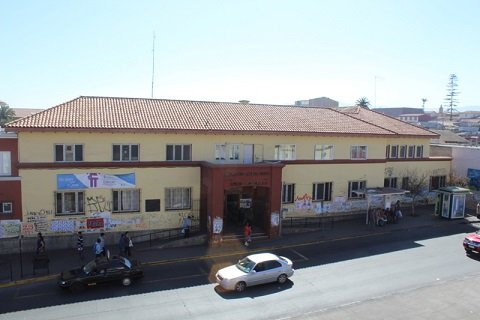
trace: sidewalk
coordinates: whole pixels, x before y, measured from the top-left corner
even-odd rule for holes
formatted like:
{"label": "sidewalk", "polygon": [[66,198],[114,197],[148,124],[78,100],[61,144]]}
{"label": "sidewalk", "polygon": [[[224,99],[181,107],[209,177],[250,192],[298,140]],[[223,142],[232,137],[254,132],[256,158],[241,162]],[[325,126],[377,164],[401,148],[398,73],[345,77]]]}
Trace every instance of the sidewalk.
{"label": "sidewalk", "polygon": [[[411,216],[409,210],[405,210],[403,219],[397,224],[389,224],[383,227],[376,227],[365,224],[365,216],[352,220],[338,221],[326,228],[314,231],[294,233],[284,233],[281,238],[255,241],[248,251],[266,250],[295,244],[321,240],[326,241],[350,237],[356,237],[378,233],[391,232],[397,230],[404,230],[441,224],[464,223],[474,223],[480,221],[474,216],[469,216],[470,212],[466,213],[466,218],[454,220],[444,219],[433,215],[433,206],[416,207],[416,216]],[[37,270],[34,276],[33,271],[33,253],[23,253],[20,260],[20,254],[8,255],[0,255],[0,288],[8,286],[54,278],[62,271],[80,266],[82,263],[75,249],[49,250],[48,255],[50,260],[49,269]],[[189,259],[196,257],[214,256],[237,253],[246,250],[241,241],[231,241],[218,246],[199,245],[168,248],[156,246],[149,246],[148,242],[136,243],[132,253],[133,257],[146,264]],[[86,246],[84,263],[94,258],[93,252]],[[117,254],[117,247],[108,247],[112,254]],[[10,263],[12,274],[10,280]]]}

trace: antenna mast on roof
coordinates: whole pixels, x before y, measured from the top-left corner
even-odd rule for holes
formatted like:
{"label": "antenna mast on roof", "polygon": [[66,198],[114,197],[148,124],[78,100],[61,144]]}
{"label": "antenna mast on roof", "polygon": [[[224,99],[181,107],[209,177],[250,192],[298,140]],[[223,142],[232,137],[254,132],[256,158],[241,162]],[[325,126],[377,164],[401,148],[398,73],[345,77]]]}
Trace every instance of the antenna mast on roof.
{"label": "antenna mast on roof", "polygon": [[151,98],[153,98],[154,82],[155,63],[155,32],[153,32],[153,36],[152,53],[152,73],[151,90]]}

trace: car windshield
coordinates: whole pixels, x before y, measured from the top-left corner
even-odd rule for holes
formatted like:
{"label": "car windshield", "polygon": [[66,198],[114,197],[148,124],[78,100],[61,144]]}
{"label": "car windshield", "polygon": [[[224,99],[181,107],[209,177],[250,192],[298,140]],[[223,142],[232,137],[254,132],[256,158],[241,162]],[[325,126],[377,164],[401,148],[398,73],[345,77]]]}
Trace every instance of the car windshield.
{"label": "car windshield", "polygon": [[252,270],[255,265],[255,263],[246,257],[242,259],[238,261],[238,262],[236,265],[237,268],[242,271],[246,273],[248,273]]}
{"label": "car windshield", "polygon": [[131,269],[132,265],[130,261],[124,257],[119,257],[122,262],[123,260],[124,265],[128,268]]}
{"label": "car windshield", "polygon": [[95,260],[93,260],[91,261],[85,265],[82,269],[84,273],[89,274],[93,271],[96,270],[96,265],[97,267]]}

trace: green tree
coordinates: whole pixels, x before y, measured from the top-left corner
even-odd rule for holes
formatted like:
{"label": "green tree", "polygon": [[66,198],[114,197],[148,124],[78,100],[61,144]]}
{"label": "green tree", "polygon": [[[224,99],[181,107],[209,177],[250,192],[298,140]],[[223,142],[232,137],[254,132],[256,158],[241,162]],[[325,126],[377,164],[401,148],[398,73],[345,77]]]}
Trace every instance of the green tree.
{"label": "green tree", "polygon": [[355,105],[359,107],[360,107],[364,108],[369,109],[371,104],[369,100],[365,97],[362,97],[357,100]]}
{"label": "green tree", "polygon": [[457,82],[458,80],[456,75],[452,73],[449,77],[449,80],[447,86],[447,94],[444,101],[446,102],[447,106],[447,112],[448,112],[450,116],[450,120],[454,119],[453,118],[453,113],[457,111],[455,108],[458,104],[458,99],[457,97],[459,93],[457,88],[458,86]]}
{"label": "green tree", "polygon": [[10,122],[10,121],[14,120],[15,114],[14,110],[10,108],[8,104],[2,101],[0,101],[0,127],[4,127],[6,123]]}

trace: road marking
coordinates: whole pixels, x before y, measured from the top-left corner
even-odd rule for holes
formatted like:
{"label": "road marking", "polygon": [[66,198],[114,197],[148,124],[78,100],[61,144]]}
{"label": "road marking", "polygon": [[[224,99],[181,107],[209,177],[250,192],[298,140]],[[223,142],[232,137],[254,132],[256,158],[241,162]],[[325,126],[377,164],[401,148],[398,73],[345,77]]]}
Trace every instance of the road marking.
{"label": "road marking", "polygon": [[[187,262],[203,260],[207,260],[225,257],[237,256],[262,252],[279,250],[284,249],[290,249],[319,244],[349,240],[383,235],[392,233],[394,231],[387,231],[362,235],[343,237],[333,239],[319,240],[301,243],[274,246],[261,248],[262,249],[255,249],[251,248],[246,251],[244,249],[230,252],[226,252],[210,255],[197,256],[164,260],[141,263],[144,266],[155,266],[164,265],[182,262]],[[57,278],[60,274],[54,274],[35,278],[24,279],[0,284],[0,288],[4,288],[51,280]],[[309,259],[299,254],[298,255],[307,260]]]}
{"label": "road marking", "polygon": [[297,251],[293,249],[291,249],[289,250],[302,258],[306,261],[310,260],[305,256],[301,254]]}

